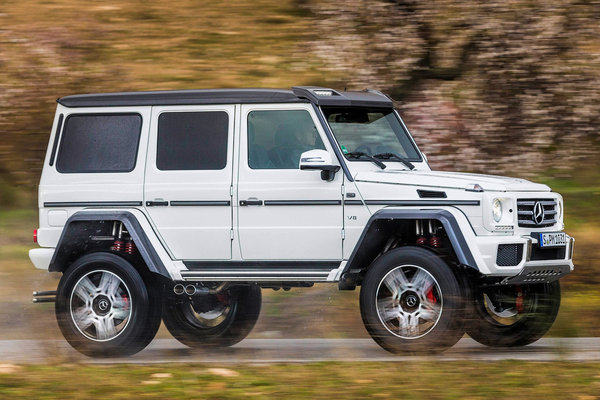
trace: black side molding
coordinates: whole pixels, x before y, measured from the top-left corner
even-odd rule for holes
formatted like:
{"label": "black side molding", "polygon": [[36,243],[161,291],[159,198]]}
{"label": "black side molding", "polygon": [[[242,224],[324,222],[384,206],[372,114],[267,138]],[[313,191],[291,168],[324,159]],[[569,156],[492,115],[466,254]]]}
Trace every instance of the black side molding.
{"label": "black side molding", "polygon": [[143,203],[140,201],[93,201],[91,202],[44,202],[44,207],[131,207],[142,206]]}
{"label": "black side molding", "polygon": [[467,206],[480,206],[480,200],[365,200],[366,205],[377,205],[400,206]]}

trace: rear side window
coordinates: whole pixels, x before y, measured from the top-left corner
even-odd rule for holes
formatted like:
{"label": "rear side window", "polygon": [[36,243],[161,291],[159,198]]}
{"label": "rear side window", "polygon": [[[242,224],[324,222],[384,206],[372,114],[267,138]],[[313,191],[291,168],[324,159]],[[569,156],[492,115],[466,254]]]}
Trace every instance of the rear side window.
{"label": "rear side window", "polygon": [[228,122],[228,113],[221,111],[214,112],[171,112],[163,113],[159,116],[158,123],[157,161],[157,168],[161,170],[216,170],[225,169],[227,162]]}
{"label": "rear side window", "polygon": [[64,173],[84,173],[131,172],[135,167],[142,123],[142,117],[138,114],[73,114],[66,118],[64,131],[62,136],[56,165],[59,172]]}

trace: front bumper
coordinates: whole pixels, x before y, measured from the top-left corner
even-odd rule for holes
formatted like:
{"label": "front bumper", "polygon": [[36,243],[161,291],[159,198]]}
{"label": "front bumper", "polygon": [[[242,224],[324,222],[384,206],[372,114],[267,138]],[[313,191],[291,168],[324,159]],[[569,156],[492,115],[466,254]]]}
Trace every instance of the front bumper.
{"label": "front bumper", "polygon": [[[488,272],[484,275],[493,276],[503,276],[524,279],[533,279],[536,275],[541,278],[554,280],[555,276],[562,277],[574,269],[573,260],[574,238],[567,235],[567,245],[563,248],[556,248],[548,250],[540,250],[536,238],[529,236],[500,236],[496,237],[480,236],[476,238],[476,247]],[[501,246],[512,246],[520,246],[518,264],[506,266],[498,264],[498,251]],[[516,282],[512,280],[511,284]],[[548,275],[544,278],[544,274]]]}

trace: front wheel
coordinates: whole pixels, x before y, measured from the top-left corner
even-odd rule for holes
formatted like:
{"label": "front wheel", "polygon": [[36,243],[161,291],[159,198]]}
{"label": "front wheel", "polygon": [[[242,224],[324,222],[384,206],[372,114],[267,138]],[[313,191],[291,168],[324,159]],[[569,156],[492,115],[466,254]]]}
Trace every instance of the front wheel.
{"label": "front wheel", "polygon": [[561,296],[559,280],[550,283],[516,286],[490,287],[476,291],[474,301],[474,309],[472,318],[469,322],[467,332],[471,338],[484,345],[498,347],[504,347],[523,346],[534,342],[541,338],[551,327],[559,311]]}
{"label": "front wheel", "polygon": [[216,294],[200,296],[165,296],[165,302],[163,310],[163,322],[175,339],[188,346],[196,348],[207,347],[221,347],[232,346],[245,338],[253,328],[259,316],[262,300],[260,287],[254,286],[233,286]]}
{"label": "front wheel", "polygon": [[394,353],[427,353],[441,351],[455,344],[463,334],[464,305],[463,296],[456,278],[449,266],[435,254],[425,249],[413,247],[404,247],[387,252],[375,260],[368,270],[362,285],[360,296],[361,315],[366,328],[374,340],[385,349]]}

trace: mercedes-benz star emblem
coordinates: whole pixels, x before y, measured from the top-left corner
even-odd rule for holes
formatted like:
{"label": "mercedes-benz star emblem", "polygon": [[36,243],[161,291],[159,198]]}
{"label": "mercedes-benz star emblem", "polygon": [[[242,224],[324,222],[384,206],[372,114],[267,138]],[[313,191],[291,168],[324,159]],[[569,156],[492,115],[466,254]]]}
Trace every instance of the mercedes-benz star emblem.
{"label": "mercedes-benz star emblem", "polygon": [[545,212],[543,206],[541,202],[536,202],[533,209],[533,220],[537,226],[543,223],[545,216]]}
{"label": "mercedes-benz star emblem", "polygon": [[99,301],[98,306],[100,310],[104,311],[108,308],[109,304],[107,300],[102,299],[102,300]]}
{"label": "mercedes-benz star emblem", "polygon": [[414,307],[416,305],[417,301],[416,297],[412,295],[411,295],[406,298],[406,302],[407,306],[412,307]]}

